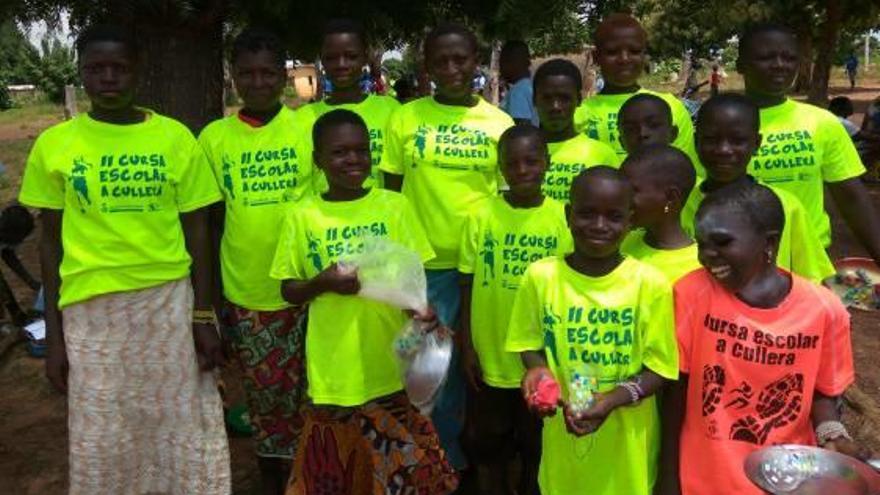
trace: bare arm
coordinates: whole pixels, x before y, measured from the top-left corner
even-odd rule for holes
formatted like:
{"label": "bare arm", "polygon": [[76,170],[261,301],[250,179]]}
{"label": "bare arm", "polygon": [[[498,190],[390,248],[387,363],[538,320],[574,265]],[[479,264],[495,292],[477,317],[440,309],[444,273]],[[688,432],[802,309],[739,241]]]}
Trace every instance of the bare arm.
{"label": "bare arm", "polygon": [[213,273],[211,289],[212,304],[217,312],[221,311],[224,299],[223,294],[222,279],[220,265],[220,245],[224,230],[225,224],[225,203],[219,202],[210,206],[209,215],[209,233],[211,241],[211,260]]}
{"label": "bare arm", "polygon": [[658,478],[654,491],[655,495],[681,495],[679,472],[680,436],[684,418],[686,402],[686,393],[688,385],[688,375],[681,374],[678,381],[668,384],[664,390],[661,402],[662,406],[661,417],[662,422],[661,449]]}
{"label": "bare arm", "polygon": [[402,190],[403,179],[405,177],[402,175],[385,172],[383,172],[384,176],[384,184],[386,189],[398,192]]}
{"label": "bare arm", "polygon": [[286,301],[294,305],[300,306],[308,303],[324,293],[331,292],[346,295],[356,294],[360,289],[359,283],[356,272],[345,272],[340,270],[336,264],[332,264],[310,280],[287,279],[282,282],[281,295]]}
{"label": "bare arm", "polygon": [[0,256],[13,272],[33,290],[39,290],[40,283],[37,281],[23,265],[15,252],[12,248],[8,248],[1,251]]}
{"label": "bare arm", "polygon": [[67,374],[68,366],[61,314],[58,307],[60,280],[60,264],[63,254],[61,235],[61,227],[64,210],[41,209],[42,232],[40,242],[40,252],[41,272],[44,285],[45,308],[44,313],[46,328],[47,355],[46,366],[46,375],[54,387],[63,393],[67,391]]}
{"label": "bare arm", "polygon": [[482,383],[482,372],[478,356],[473,344],[471,328],[471,310],[473,274],[460,274],[460,281],[461,295],[460,330],[456,335],[461,351],[461,364],[463,371],[471,386],[475,390],[480,390]]}
{"label": "bare arm", "polygon": [[869,194],[866,188],[859,178],[852,178],[840,182],[828,183],[828,187],[838,208],[842,214],[847,224],[860,242],[867,250],[874,260],[880,263],[880,220]]}
{"label": "bare arm", "polygon": [[[184,232],[187,250],[192,258],[191,276],[194,298],[193,311],[210,311],[212,307],[213,262],[210,236],[208,226],[210,205],[190,212],[181,213],[180,217]],[[201,323],[193,323],[193,335],[197,354],[202,370],[208,370],[225,363],[225,359],[216,325]]]}

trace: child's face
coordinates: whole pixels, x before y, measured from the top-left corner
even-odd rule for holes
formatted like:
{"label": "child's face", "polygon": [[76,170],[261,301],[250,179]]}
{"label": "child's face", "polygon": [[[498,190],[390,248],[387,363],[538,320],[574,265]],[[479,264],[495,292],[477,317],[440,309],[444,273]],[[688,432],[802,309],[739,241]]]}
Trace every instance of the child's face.
{"label": "child's face", "polygon": [[234,60],[232,68],[232,76],[237,91],[244,103],[245,108],[253,110],[269,110],[277,105],[286,82],[286,74],[284,69],[279,66],[276,56],[268,50],[260,50],[255,52],[249,51],[244,51]]}
{"label": "child's face", "polygon": [[318,147],[314,152],[314,161],[324,172],[330,187],[347,190],[361,190],[364,181],[369,177],[371,166],[369,136],[365,129],[353,124],[342,124],[327,130],[321,139]]}
{"label": "child's face", "polygon": [[628,26],[619,26],[613,28],[604,40],[597,44],[596,55],[596,60],[601,69],[602,75],[606,82],[616,86],[625,87],[635,85],[642,74],[645,63],[646,41],[643,32],[636,27]]}
{"label": "child's face", "polygon": [[646,169],[652,165],[645,162],[626,162],[621,169],[628,179],[632,188],[632,211],[631,224],[636,227],[646,227],[654,224],[663,214],[664,210],[667,206],[671,207],[669,197],[663,186],[652,179],[652,174],[646,173]]}
{"label": "child's face", "polygon": [[657,104],[649,102],[641,102],[625,108],[621,113],[618,123],[621,143],[626,151],[630,153],[644,146],[655,144],[671,144],[677,136],[677,128],[673,125],[668,112],[661,108]]}
{"label": "child's face", "polygon": [[572,189],[571,203],[568,209],[568,222],[577,252],[583,256],[590,258],[604,258],[616,253],[623,238],[629,230],[631,213],[631,192],[629,186],[622,181],[602,178],[583,183]]}
{"label": "child's face", "polygon": [[546,76],[535,88],[534,101],[542,128],[549,132],[560,132],[573,125],[573,115],[581,99],[574,81],[563,75]]}
{"label": "child's face", "polygon": [[539,140],[533,136],[525,136],[509,140],[500,150],[499,156],[503,176],[511,191],[518,195],[529,195],[538,193],[541,188],[547,166],[548,157],[546,149]]}
{"label": "child's face", "polygon": [[700,120],[696,134],[696,143],[698,155],[706,170],[709,178],[720,183],[729,183],[747,174],[747,166],[760,144],[760,136],[754,129],[753,117],[743,110],[732,106],[721,106],[715,108]]}
{"label": "child's face", "polygon": [[90,42],[83,52],[80,59],[80,71],[84,89],[93,106],[108,110],[114,110],[126,108],[133,103],[137,77],[136,64],[133,53],[122,43],[112,41]]}
{"label": "child's face", "polygon": [[437,92],[445,96],[455,98],[462,98],[472,93],[472,82],[477,66],[477,60],[475,49],[465,37],[458,34],[452,33],[435,38],[427,49],[426,67],[431,77],[437,86]]}
{"label": "child's face", "polygon": [[710,209],[697,218],[696,229],[696,238],[698,245],[698,257],[700,262],[718,282],[733,292],[740,291],[766,264],[766,251],[768,247],[768,240],[753,228],[745,215],[735,209],[718,207]]}
{"label": "child's face", "polygon": [[798,48],[795,38],[783,32],[766,32],[755,35],[746,51],[737,62],[737,69],[743,76],[746,89],[756,93],[775,96],[784,96],[791,87],[797,74],[799,62]]}
{"label": "child's face", "polygon": [[366,48],[358,35],[354,33],[335,33],[324,36],[321,48],[321,62],[334,87],[343,88],[350,88],[358,85],[363,68],[367,63]]}

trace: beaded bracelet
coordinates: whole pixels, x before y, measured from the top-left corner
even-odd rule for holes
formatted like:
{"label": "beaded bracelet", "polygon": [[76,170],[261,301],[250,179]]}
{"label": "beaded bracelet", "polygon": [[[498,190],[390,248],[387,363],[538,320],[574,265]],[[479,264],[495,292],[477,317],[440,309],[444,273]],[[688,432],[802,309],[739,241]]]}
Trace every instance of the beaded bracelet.
{"label": "beaded bracelet", "polygon": [[635,382],[629,381],[631,382],[622,382],[618,385],[625,389],[630,395],[631,400],[631,404],[636,404],[640,401],[643,396],[643,391],[639,385]]}
{"label": "beaded bracelet", "polygon": [[192,323],[199,324],[212,324],[216,325],[217,319],[215,312],[212,310],[195,310],[195,308],[192,312]]}
{"label": "beaded bracelet", "polygon": [[852,441],[852,438],[844,425],[840,421],[832,420],[822,422],[816,427],[815,431],[817,439],[817,443],[821,446],[835,439],[842,438]]}

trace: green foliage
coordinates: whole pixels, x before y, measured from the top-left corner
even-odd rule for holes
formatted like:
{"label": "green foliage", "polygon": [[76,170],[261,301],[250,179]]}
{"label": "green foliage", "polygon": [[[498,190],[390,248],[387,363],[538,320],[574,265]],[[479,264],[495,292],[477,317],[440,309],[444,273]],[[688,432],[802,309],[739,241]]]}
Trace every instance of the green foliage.
{"label": "green foliage", "polygon": [[0,111],[7,110],[13,107],[13,103],[7,87],[8,83],[2,74],[0,74]]}
{"label": "green foliage", "polygon": [[33,83],[33,71],[34,63],[39,57],[37,51],[28,41],[17,25],[12,20],[0,24],[0,78],[4,79],[7,84],[24,84]]}
{"label": "green foliage", "polygon": [[77,83],[78,73],[75,61],[73,48],[63,45],[57,38],[47,36],[41,42],[41,53],[34,71],[34,82],[39,89],[43,91],[51,102],[59,104],[64,102],[64,85]]}

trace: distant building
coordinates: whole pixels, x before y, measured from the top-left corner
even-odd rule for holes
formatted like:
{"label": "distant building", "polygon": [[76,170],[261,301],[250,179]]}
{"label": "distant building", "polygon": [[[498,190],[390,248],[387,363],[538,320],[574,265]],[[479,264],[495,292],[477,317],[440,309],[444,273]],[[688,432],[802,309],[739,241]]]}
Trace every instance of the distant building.
{"label": "distant building", "polygon": [[314,64],[302,64],[294,66],[289,64],[287,70],[288,83],[295,88],[298,98],[307,101],[317,97],[320,80],[317,69]]}

